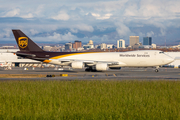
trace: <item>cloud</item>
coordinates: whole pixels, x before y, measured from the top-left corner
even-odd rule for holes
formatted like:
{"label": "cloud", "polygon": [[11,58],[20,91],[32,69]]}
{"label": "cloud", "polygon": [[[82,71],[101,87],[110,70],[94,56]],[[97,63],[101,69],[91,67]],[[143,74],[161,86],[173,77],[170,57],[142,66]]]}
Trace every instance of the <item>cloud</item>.
{"label": "cloud", "polygon": [[11,29],[3,29],[3,30],[0,34],[0,38],[6,38],[10,37],[11,33]]}
{"label": "cloud", "polygon": [[34,35],[39,33],[37,30],[31,29],[30,30],[31,34]]}
{"label": "cloud", "polygon": [[16,16],[20,14],[20,10],[21,9],[17,8],[15,9],[14,9],[6,13],[3,17],[12,17]]}
{"label": "cloud", "polygon": [[124,16],[128,16],[126,17],[131,16],[137,16],[138,14],[139,13],[137,4],[133,4],[131,5],[130,5],[125,9]]}
{"label": "cloud", "polygon": [[108,14],[102,15],[94,13],[91,13],[92,15],[93,16],[97,19],[103,20],[108,19],[113,15],[109,13]]}
{"label": "cloud", "polygon": [[103,11],[104,12],[108,12],[117,11],[118,9],[118,11],[124,8],[126,3],[129,1],[127,0],[120,0],[118,1],[114,0],[110,1],[112,0],[108,1],[97,1],[95,5],[93,1],[91,4],[88,5],[94,8],[96,10],[94,11],[99,11],[99,12]]}
{"label": "cloud", "polygon": [[73,33],[78,33],[78,30],[76,29],[71,28],[70,31]]}
{"label": "cloud", "polygon": [[166,34],[166,30],[161,28],[160,31],[159,37],[160,36],[165,36]]}
{"label": "cloud", "polygon": [[125,36],[129,34],[130,32],[131,34],[131,29],[130,31],[129,26],[128,28],[125,24],[121,23],[116,23],[117,29],[116,30],[119,36]]}
{"label": "cloud", "polygon": [[109,41],[108,36],[109,35],[103,35],[101,39],[101,42],[105,42]]}
{"label": "cloud", "polygon": [[40,5],[39,5],[36,10],[35,13],[37,15],[41,15],[41,13],[42,13],[44,8],[44,4]]}
{"label": "cloud", "polygon": [[64,20],[65,21],[70,19],[70,17],[66,12],[62,11],[60,11],[58,15],[51,17],[52,19],[57,20]]}
{"label": "cloud", "polygon": [[[153,40],[160,43],[160,39],[165,36],[170,38],[176,40],[180,38],[180,28],[180,10],[179,8],[180,4],[179,0],[138,0],[93,0],[89,1],[79,0],[68,0],[64,1],[54,0],[53,2],[48,0],[44,0],[43,3],[39,0],[26,1],[22,0],[14,1],[14,2],[8,0],[1,2],[0,9],[0,28],[1,26],[0,35],[2,41],[4,37],[11,39],[13,35],[4,30],[15,28],[21,29],[33,37],[39,37],[38,40],[46,40],[49,36],[53,42],[55,39],[60,40],[57,36],[60,35],[61,41],[64,37],[64,39],[77,39],[85,41],[92,39],[96,41],[115,41],[120,38],[127,40],[129,39],[129,35],[138,35],[141,37],[148,35],[149,36],[153,36]],[[13,4],[8,4],[11,2]]]}
{"label": "cloud", "polygon": [[53,40],[62,41],[71,41],[76,39],[78,38],[70,33],[72,32],[69,32],[63,35],[55,32],[54,31],[53,36],[48,36],[48,38],[51,42],[52,40],[55,41]]}
{"label": "cloud", "polygon": [[33,18],[33,14],[31,13],[29,13],[29,14],[21,16],[23,18]]}
{"label": "cloud", "polygon": [[152,31],[151,31],[147,33],[147,36],[150,37],[154,36],[154,32]]}
{"label": "cloud", "polygon": [[179,7],[180,3],[180,1],[175,0],[167,1],[169,0],[164,0],[163,2],[160,0],[141,0],[140,2],[130,1],[128,2],[123,15],[125,17],[134,17],[136,19],[149,19],[154,18],[154,20],[171,19],[177,18],[177,13],[179,13],[180,11]]}
{"label": "cloud", "polygon": [[72,27],[82,31],[86,31],[93,32],[94,30],[94,28],[92,26],[84,24],[80,24],[76,25],[73,25]]}

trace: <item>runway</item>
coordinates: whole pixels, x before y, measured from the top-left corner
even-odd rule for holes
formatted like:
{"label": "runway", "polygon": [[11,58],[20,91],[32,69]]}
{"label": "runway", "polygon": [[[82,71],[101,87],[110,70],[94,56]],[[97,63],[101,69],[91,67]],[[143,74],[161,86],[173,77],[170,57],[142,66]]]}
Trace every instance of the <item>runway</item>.
{"label": "runway", "polygon": [[[29,70],[25,70],[22,68],[14,68],[11,70],[6,70],[0,69],[0,76],[3,74],[16,74],[16,75],[20,74],[25,75],[25,74],[32,75],[30,74],[37,75],[43,75],[44,77],[24,78],[7,78],[0,77],[0,80],[98,80],[96,79],[101,80],[155,80],[153,79],[159,80],[163,79],[170,80],[180,80],[180,69],[168,68],[160,68],[158,73],[154,72],[154,68],[123,68],[120,70],[111,70],[103,72],[86,72],[83,70],[67,70],[69,69],[61,70],[54,70],[54,68],[44,68],[42,69],[38,68],[34,70],[32,70],[32,68],[27,69]],[[68,74],[68,77],[61,77],[60,74]],[[55,77],[45,77],[46,75],[55,75]]]}

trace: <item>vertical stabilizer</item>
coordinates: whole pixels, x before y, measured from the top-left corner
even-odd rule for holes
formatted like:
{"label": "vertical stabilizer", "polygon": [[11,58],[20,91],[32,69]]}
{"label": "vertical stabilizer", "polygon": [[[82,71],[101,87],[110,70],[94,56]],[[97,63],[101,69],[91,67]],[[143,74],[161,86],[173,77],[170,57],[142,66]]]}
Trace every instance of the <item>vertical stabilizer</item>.
{"label": "vertical stabilizer", "polygon": [[20,50],[21,51],[28,52],[35,51],[39,51],[37,52],[44,51],[36,44],[27,36],[20,30],[12,30],[13,33],[17,43]]}

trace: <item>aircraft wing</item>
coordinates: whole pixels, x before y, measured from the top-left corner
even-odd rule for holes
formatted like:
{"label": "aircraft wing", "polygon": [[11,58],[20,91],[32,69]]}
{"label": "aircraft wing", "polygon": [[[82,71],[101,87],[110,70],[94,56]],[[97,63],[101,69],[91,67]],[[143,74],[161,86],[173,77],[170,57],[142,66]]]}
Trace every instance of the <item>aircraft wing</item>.
{"label": "aircraft wing", "polygon": [[[100,61],[86,60],[80,60],[66,59],[61,59],[63,60],[58,60],[59,62],[60,63],[64,65],[66,64],[70,64],[74,62],[81,62],[87,66],[91,66],[95,65],[99,63],[104,63],[108,65],[109,66],[119,65],[120,66],[125,66],[126,64],[122,62],[118,61]],[[49,59],[53,61],[51,62],[56,61],[57,61],[57,60]]]}

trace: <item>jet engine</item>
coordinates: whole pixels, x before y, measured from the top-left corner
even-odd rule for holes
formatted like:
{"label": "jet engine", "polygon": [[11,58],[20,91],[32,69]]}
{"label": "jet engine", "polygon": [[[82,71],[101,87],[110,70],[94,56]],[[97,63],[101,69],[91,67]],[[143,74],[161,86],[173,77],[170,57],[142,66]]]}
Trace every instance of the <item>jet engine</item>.
{"label": "jet engine", "polygon": [[108,63],[97,63],[96,66],[96,70],[99,71],[105,71],[109,69],[108,65],[106,64]]}
{"label": "jet engine", "polygon": [[83,62],[72,62],[71,65],[72,68],[75,69],[83,69],[84,67],[84,66]]}

